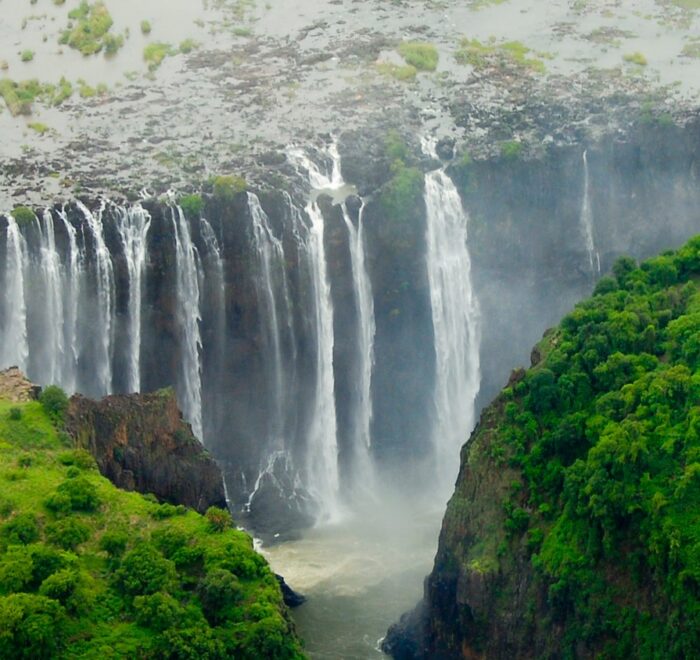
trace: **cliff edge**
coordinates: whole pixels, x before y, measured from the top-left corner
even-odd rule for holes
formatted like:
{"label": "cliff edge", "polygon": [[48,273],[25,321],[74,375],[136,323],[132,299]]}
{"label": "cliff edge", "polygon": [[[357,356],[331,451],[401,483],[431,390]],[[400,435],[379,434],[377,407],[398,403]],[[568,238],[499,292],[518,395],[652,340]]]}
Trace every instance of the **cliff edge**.
{"label": "cliff edge", "polygon": [[173,390],[166,389],[154,393],[109,396],[97,401],[78,395],[71,397],[66,417],[66,430],[79,446],[87,450],[95,457],[101,473],[120,488],[154,494],[160,499],[190,507],[202,513],[211,506],[226,508],[226,500],[221,472],[214,460],[193,434],[190,425],[183,420]]}
{"label": "cliff edge", "polygon": [[531,369],[514,371],[508,385],[483,413],[481,420],[462,452],[459,477],[444,518],[433,571],[426,580],[423,601],[389,630],[383,649],[395,658],[695,658],[700,650],[700,344],[700,236],[676,252],[668,252],[639,265],[625,257],[615,263],[613,274],[600,280],[593,297],[581,303],[533,349]]}

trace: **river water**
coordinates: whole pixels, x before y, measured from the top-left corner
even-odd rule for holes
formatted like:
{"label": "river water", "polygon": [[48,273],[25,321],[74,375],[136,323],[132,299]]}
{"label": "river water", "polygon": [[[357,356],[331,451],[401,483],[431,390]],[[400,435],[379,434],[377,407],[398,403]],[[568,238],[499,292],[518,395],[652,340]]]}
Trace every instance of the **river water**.
{"label": "river water", "polygon": [[275,571],[283,575],[290,586],[307,597],[307,602],[292,611],[298,632],[304,641],[307,654],[313,659],[361,659],[386,657],[378,647],[387,629],[404,612],[415,606],[422,594],[423,579],[430,571],[436,550],[442,510],[424,507],[406,508],[391,507],[380,512],[368,510],[363,514],[356,514],[339,522],[310,529],[302,539],[261,549]]}

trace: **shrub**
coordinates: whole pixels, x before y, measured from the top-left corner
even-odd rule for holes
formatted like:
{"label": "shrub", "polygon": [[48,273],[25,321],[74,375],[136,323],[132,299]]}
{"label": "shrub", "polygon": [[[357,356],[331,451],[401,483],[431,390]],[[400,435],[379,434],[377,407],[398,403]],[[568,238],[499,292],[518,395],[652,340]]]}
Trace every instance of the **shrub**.
{"label": "shrub", "polygon": [[170,559],[175,553],[187,544],[188,538],[186,534],[181,530],[174,527],[165,527],[154,532],[152,536],[152,541],[165,557]]}
{"label": "shrub", "polygon": [[204,613],[210,624],[215,625],[227,619],[227,610],[238,602],[242,597],[242,591],[238,578],[228,570],[220,568],[215,568],[207,573],[200,582],[197,589]]}
{"label": "shrub", "polygon": [[26,49],[22,51],[20,58],[22,62],[29,62],[33,60],[34,56],[34,51],[29,49]]}
{"label": "shrub", "polygon": [[18,206],[13,209],[11,213],[12,216],[20,227],[29,225],[36,221],[36,216],[33,210],[25,206]]}
{"label": "shrub", "polygon": [[420,71],[434,71],[438,65],[439,56],[435,46],[429,43],[411,42],[404,42],[397,47],[399,53],[409,65]]}
{"label": "shrub", "polygon": [[65,30],[62,34],[59,41],[81,52],[85,57],[97,53],[102,49],[113,22],[111,16],[103,2],[97,2],[91,5],[86,0],[82,0],[81,4],[67,15],[75,22],[72,28]]}
{"label": "shrub", "polygon": [[161,64],[165,57],[173,55],[177,52],[172,46],[173,45],[163,42],[154,42],[149,44],[144,48],[143,55],[143,59],[148,65],[149,71],[155,71]]}
{"label": "shrub", "polygon": [[148,543],[142,543],[126,554],[116,574],[116,583],[126,594],[134,596],[139,595],[148,595],[167,588],[175,580],[175,571],[173,563],[162,556],[154,546]]}
{"label": "shrub", "polygon": [[49,542],[66,550],[74,550],[79,545],[89,539],[91,535],[90,527],[81,521],[73,517],[70,517],[63,520],[58,521],[47,526],[46,535]]}
{"label": "shrub", "polygon": [[55,657],[64,644],[65,611],[57,601],[38,595],[21,593],[8,596],[0,599],[0,657],[32,660]]}
{"label": "shrub", "polygon": [[[91,512],[96,510],[100,504],[100,499],[96,488],[90,481],[83,477],[79,477],[69,479],[60,484],[57,489],[57,494],[67,496],[70,501],[70,509],[74,511],[80,511]],[[50,508],[48,500],[46,505]]]}
{"label": "shrub", "polygon": [[126,549],[128,542],[128,536],[126,532],[119,530],[110,530],[105,532],[100,539],[99,546],[103,550],[112,558],[120,557]]}
{"label": "shrub", "polygon": [[44,501],[45,507],[58,516],[63,516],[69,514],[72,510],[72,502],[70,497],[68,494],[61,492],[54,492]]}
{"label": "shrub", "polygon": [[231,202],[236,195],[245,191],[247,187],[246,181],[243,177],[231,175],[221,175],[213,178],[213,191],[214,197],[220,201],[227,202]]}
{"label": "shrub", "polygon": [[87,451],[83,449],[77,449],[69,451],[63,452],[58,456],[58,460],[64,465],[69,466],[74,466],[83,470],[92,470],[97,468],[96,462],[93,456]]}
{"label": "shrub", "polygon": [[39,528],[36,516],[32,513],[20,513],[2,526],[2,537],[10,544],[27,544],[35,542],[39,539]]}
{"label": "shrub", "polygon": [[44,580],[57,571],[66,567],[75,561],[75,557],[67,553],[61,552],[49,546],[42,544],[35,544],[29,548],[32,562],[32,583],[39,586]]}
{"label": "shrub", "polygon": [[94,598],[85,585],[85,578],[79,571],[70,568],[58,571],[49,577],[42,583],[39,591],[41,595],[59,602],[71,613],[80,614],[88,612],[93,604]]}
{"label": "shrub", "polygon": [[142,34],[147,35],[152,31],[152,27],[150,22],[147,20],[142,20],[140,24],[140,27]]}
{"label": "shrub", "polygon": [[221,532],[231,527],[232,521],[230,513],[226,510],[211,506],[207,509],[205,516],[209,524],[211,530],[217,532]]}
{"label": "shrub", "polygon": [[181,624],[185,613],[184,609],[177,600],[167,593],[157,592],[150,595],[135,597],[133,605],[136,616],[136,620],[139,625],[159,631],[163,631],[169,628],[177,627]]}
{"label": "shrub", "polygon": [[178,204],[186,215],[191,218],[200,218],[204,206],[204,202],[202,196],[198,194],[192,194],[181,197],[179,200]]}
{"label": "shrub", "polygon": [[64,419],[68,406],[68,398],[63,390],[54,384],[45,388],[41,393],[39,399],[45,411],[55,424],[63,426]]}
{"label": "shrub", "polygon": [[17,421],[21,420],[22,416],[22,411],[20,408],[14,407],[12,408],[11,408],[8,415],[9,419],[13,421]]}
{"label": "shrub", "polygon": [[33,562],[32,557],[28,549],[23,546],[12,546],[7,551],[0,562],[0,591],[7,594],[24,590],[30,586],[33,581]]}
{"label": "shrub", "polygon": [[[164,632],[160,640],[158,657],[168,660],[189,660],[195,658],[200,658],[204,660],[213,660],[227,656],[222,643],[214,637],[212,630],[207,626],[201,625],[188,628],[172,628]],[[261,658],[267,656],[257,656]]]}

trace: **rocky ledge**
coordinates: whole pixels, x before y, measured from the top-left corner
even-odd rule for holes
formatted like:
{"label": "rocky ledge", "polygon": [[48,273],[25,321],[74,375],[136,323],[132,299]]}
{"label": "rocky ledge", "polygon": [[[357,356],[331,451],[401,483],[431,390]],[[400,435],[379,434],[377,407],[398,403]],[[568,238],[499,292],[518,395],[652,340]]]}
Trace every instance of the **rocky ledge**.
{"label": "rocky ledge", "polygon": [[210,506],[226,508],[226,499],[221,471],[213,459],[195,437],[189,424],[184,421],[178,407],[174,391],[166,389],[154,393],[108,396],[98,402],[79,395],[71,397],[66,419],[66,429],[71,437],[94,456],[102,473],[120,488],[153,494],[160,499],[190,507],[202,513]]}

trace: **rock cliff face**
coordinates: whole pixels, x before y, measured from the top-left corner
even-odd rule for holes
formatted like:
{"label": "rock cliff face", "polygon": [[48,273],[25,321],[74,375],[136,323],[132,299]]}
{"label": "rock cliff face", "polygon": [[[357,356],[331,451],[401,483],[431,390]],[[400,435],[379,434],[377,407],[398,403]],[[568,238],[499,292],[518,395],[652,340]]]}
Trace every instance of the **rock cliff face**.
{"label": "rock cliff face", "polygon": [[383,648],[399,659],[512,658],[694,658],[700,646],[699,452],[700,296],[697,285],[700,268],[700,236],[675,252],[668,251],[637,266],[631,258],[616,260],[612,275],[601,279],[592,297],[577,305],[556,329],[547,331],[531,355],[531,368],[514,370],[507,385],[482,414],[479,424],[462,450],[460,473],[444,518],[433,571],[426,580],[423,602],[389,631]]}
{"label": "rock cliff face", "polygon": [[98,464],[101,472],[120,488],[155,494],[159,499],[188,506],[202,513],[210,506],[227,507],[221,472],[215,462],[194,436],[190,426],[182,418],[174,393],[170,390],[162,390],[151,394],[109,396],[98,402],[78,395],[71,398],[66,418],[67,431],[79,445],[92,453]]}

